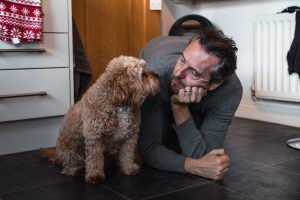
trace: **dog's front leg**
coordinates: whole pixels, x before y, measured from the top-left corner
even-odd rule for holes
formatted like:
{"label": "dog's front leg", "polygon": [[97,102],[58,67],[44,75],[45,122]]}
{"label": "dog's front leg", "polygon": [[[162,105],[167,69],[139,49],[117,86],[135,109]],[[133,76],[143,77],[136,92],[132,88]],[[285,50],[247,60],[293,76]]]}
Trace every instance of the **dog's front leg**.
{"label": "dog's front leg", "polygon": [[119,155],[119,162],[120,168],[122,173],[126,175],[131,175],[136,174],[140,172],[140,168],[139,159],[140,159],[137,152],[137,146],[138,134],[134,134],[124,142],[120,150]]}
{"label": "dog's front leg", "polygon": [[88,132],[90,133],[85,135],[85,151],[86,161],[85,159],[86,164],[85,181],[89,183],[97,183],[101,182],[105,179],[104,168],[104,154],[103,156],[104,147],[102,144],[101,139],[101,135],[98,135],[93,132],[94,133]]}

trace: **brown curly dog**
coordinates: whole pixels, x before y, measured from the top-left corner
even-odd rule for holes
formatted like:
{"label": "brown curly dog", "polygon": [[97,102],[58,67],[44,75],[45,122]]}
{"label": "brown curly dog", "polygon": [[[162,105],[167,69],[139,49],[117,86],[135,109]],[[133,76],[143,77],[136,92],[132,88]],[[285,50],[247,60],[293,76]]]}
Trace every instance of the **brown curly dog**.
{"label": "brown curly dog", "polygon": [[77,175],[85,171],[85,180],[89,183],[97,183],[105,180],[104,165],[104,153],[110,154],[117,158],[120,170],[123,174],[130,175],[140,172],[140,165],[137,161],[138,156],[137,151],[137,143],[140,124],[140,106],[147,96],[156,94],[159,89],[159,84],[157,76],[153,73],[144,71],[145,62],[136,58],[127,56],[121,56],[110,61],[105,71],[87,91],[80,101],[73,105],[65,115],[56,144],[56,148],[45,148],[40,150],[41,155],[56,164],[62,164],[63,168],[62,173],[68,175]]}

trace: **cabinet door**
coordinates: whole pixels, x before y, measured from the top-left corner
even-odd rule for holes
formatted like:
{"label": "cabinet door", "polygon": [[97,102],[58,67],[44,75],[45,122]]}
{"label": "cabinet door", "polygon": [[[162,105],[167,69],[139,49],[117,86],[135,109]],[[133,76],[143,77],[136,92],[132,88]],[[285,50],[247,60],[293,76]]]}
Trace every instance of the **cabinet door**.
{"label": "cabinet door", "polygon": [[69,68],[62,68],[58,69],[42,69],[20,70],[1,70],[0,75],[0,122],[25,119],[44,117],[64,115],[70,106],[70,91]]}
{"label": "cabinet door", "polygon": [[[44,34],[44,38],[42,42],[24,43],[18,46],[3,42],[0,43],[0,50],[1,54],[0,61],[0,69],[14,69],[37,68],[62,67],[69,67],[69,51],[68,34],[60,34],[48,33]],[[38,50],[46,50],[43,52],[39,53]],[[32,52],[28,50],[34,50]],[[14,51],[20,51],[18,52],[12,52]]]}
{"label": "cabinet door", "polygon": [[44,15],[43,22],[43,32],[44,32],[67,33],[69,28],[68,25],[68,19],[69,21],[68,12],[68,0],[43,0],[42,3],[42,7]]}

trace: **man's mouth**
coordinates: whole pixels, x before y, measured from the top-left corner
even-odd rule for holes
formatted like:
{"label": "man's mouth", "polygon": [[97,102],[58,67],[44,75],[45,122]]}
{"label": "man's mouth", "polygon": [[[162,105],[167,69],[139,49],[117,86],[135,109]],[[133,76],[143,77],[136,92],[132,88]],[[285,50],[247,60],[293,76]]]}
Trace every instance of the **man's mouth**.
{"label": "man's mouth", "polygon": [[177,93],[179,90],[180,89],[184,88],[184,85],[180,82],[177,80],[175,79],[177,78],[173,78],[171,82],[171,87],[174,93],[175,91]]}

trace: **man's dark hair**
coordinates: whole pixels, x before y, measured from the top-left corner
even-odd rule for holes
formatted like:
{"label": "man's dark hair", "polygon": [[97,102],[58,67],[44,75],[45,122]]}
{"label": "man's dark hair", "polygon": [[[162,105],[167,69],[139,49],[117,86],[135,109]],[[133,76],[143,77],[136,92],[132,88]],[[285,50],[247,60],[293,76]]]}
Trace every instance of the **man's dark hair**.
{"label": "man's dark hair", "polygon": [[235,43],[232,39],[228,37],[220,30],[212,28],[203,28],[196,33],[190,41],[189,44],[193,41],[199,41],[199,43],[206,53],[214,55],[219,58],[220,62],[212,69],[211,74],[211,82],[220,80],[224,80],[229,77],[235,72],[236,68],[236,62],[237,58],[236,56],[237,48]]}

